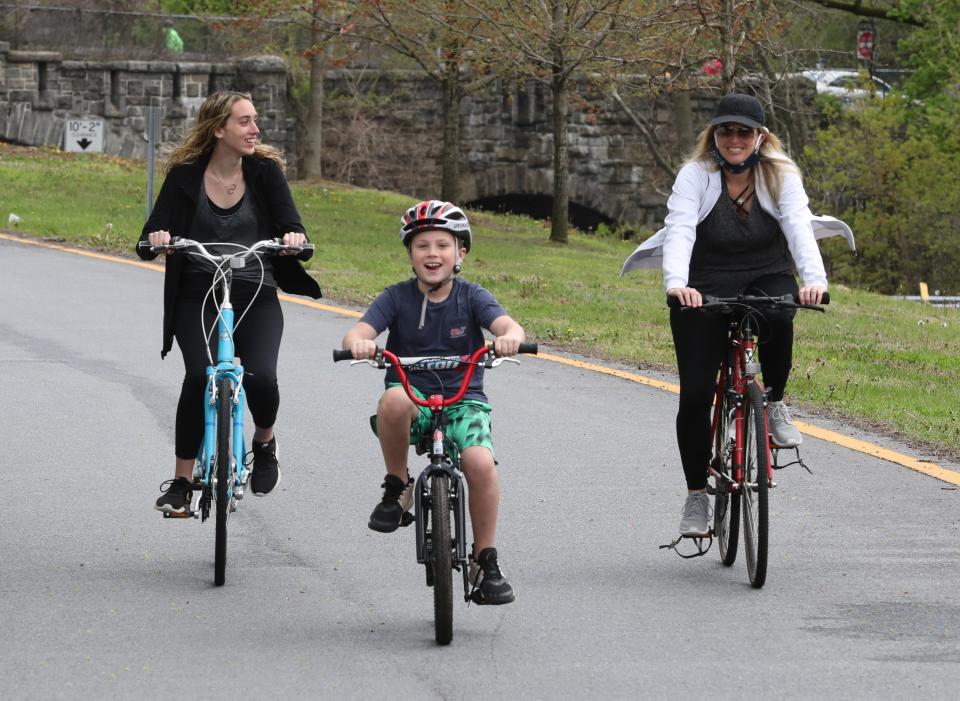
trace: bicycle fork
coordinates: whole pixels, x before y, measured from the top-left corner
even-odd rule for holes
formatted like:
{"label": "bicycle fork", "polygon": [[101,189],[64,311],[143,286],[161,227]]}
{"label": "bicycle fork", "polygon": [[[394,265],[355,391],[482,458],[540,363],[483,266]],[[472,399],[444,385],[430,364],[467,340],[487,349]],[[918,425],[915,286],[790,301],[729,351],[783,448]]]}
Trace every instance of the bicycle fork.
{"label": "bicycle fork", "polygon": [[[453,567],[461,572],[464,584],[464,599],[469,600],[469,580],[467,562],[465,526],[466,522],[465,495],[462,476],[458,469],[447,459],[438,462],[436,455],[431,455],[431,463],[417,478],[414,493],[414,504],[416,531],[417,562],[426,566],[429,571],[433,561],[433,547],[450,547],[452,544],[440,544],[433,542],[432,535],[435,526],[428,521],[431,510],[432,486],[431,477],[439,472],[445,474],[448,479],[450,502],[454,518],[454,550]],[[432,572],[428,572],[428,585],[432,586]]]}

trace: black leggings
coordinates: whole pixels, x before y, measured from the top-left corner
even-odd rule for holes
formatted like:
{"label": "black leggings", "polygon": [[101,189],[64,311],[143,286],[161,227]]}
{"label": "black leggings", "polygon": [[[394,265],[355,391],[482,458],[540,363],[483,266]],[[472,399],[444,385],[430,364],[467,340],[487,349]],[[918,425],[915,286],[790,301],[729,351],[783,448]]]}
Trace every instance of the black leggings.
{"label": "black leggings", "polygon": [[[678,365],[680,384],[679,408],[676,420],[677,439],[688,489],[695,490],[703,489],[707,482],[707,468],[711,452],[711,410],[719,368],[725,356],[727,345],[728,318],[721,314],[671,309],[670,319]],[[792,363],[793,329],[794,310],[764,311],[759,323],[759,358],[765,387],[770,388],[772,401],[782,400]],[[753,282],[744,289],[745,294],[766,294],[772,296],[787,294],[798,295],[798,286],[792,275],[779,274],[766,276]]]}
{"label": "black leggings", "polygon": [[[250,303],[257,285],[235,280],[232,289],[232,301],[236,323],[245,310],[251,305],[234,335],[235,355],[240,358],[245,371],[243,383],[249,408],[256,426],[266,428],[274,426],[279,406],[279,390],[277,380],[277,361],[283,329],[283,316],[275,287],[264,286]],[[210,284],[210,276],[185,274],[176,303],[174,334],[184,359],[185,373],[177,409],[175,435],[175,455],[182,459],[194,459],[198,454],[204,431],[203,395],[207,381],[205,373],[209,363],[201,326],[200,315],[203,298]],[[207,332],[216,321],[216,309],[209,300],[203,314]],[[211,354],[216,362],[217,333],[215,327],[211,339]]]}

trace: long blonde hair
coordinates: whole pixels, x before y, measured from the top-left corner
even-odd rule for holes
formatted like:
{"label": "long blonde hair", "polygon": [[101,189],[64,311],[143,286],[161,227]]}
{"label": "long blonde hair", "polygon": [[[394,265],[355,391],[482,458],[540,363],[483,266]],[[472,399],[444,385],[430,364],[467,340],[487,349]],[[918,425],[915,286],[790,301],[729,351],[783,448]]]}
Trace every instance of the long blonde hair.
{"label": "long blonde hair", "polygon": [[[225,125],[235,103],[241,100],[252,101],[251,94],[233,91],[218,91],[208,96],[202,104],[193,127],[180,144],[171,151],[164,167],[164,172],[167,173],[176,166],[195,162],[203,156],[211,154],[217,142],[215,131]],[[258,142],[255,147],[254,155],[274,160],[280,167],[284,167],[283,157],[278,149]]]}
{"label": "long blonde hair", "polygon": [[[755,178],[762,178],[775,203],[779,200],[784,176],[788,171],[800,175],[799,167],[787,154],[780,139],[766,128],[762,127],[764,138],[760,148],[760,159],[759,168],[754,170]],[[710,169],[719,171],[719,166],[714,160],[712,152],[715,147],[714,133],[718,125],[710,125],[699,134],[693,150],[688,156],[684,164],[701,161],[707,161]]]}

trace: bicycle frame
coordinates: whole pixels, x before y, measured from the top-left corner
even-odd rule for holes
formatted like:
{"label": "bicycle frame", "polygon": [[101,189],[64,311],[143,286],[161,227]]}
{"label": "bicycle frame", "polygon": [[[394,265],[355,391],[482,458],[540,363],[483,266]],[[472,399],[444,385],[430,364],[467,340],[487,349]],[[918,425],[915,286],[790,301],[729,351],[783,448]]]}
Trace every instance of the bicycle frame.
{"label": "bicycle frame", "polygon": [[233,423],[231,459],[236,468],[234,482],[228,485],[228,497],[233,498],[235,489],[239,490],[238,496],[242,496],[243,485],[246,479],[244,425],[246,401],[242,383],[244,368],[236,357],[233,338],[234,328],[234,312],[230,298],[232,274],[228,267],[217,275],[223,295],[223,301],[218,310],[217,321],[217,332],[218,342],[216,364],[206,368],[207,382],[204,403],[205,432],[198,458],[198,473],[195,477],[207,488],[212,485],[212,472],[217,449],[216,443],[217,397],[220,381],[225,378],[229,380],[234,392],[231,399]]}
{"label": "bicycle frame", "polygon": [[194,474],[194,482],[202,487],[196,491],[188,515],[206,520],[209,515],[211,490],[214,485],[214,470],[217,453],[217,404],[220,382],[225,379],[230,382],[232,425],[230,459],[234,468],[232,482],[226,487],[229,501],[242,498],[249,471],[244,461],[245,453],[244,424],[246,401],[243,385],[244,368],[235,354],[234,335],[236,325],[233,307],[231,301],[232,267],[244,267],[247,257],[269,252],[313,250],[312,244],[295,247],[283,245],[279,239],[259,241],[248,247],[238,244],[220,243],[238,248],[237,252],[218,255],[212,254],[199,242],[184,238],[173,238],[169,244],[152,247],[144,241],[139,244],[155,251],[184,251],[202,258],[215,265],[217,269],[208,295],[215,295],[218,286],[223,298],[217,309],[217,346],[216,359],[210,357],[211,364],[206,367],[207,384],[204,393],[204,434],[198,454]]}
{"label": "bicycle frame", "polygon": [[440,471],[449,477],[450,496],[454,510],[454,520],[456,555],[454,565],[462,574],[465,602],[470,600],[465,530],[466,510],[463,477],[460,467],[459,454],[453,455],[446,449],[446,438],[443,428],[446,422],[445,408],[459,402],[465,394],[480,359],[492,352],[486,347],[482,347],[469,356],[457,358],[436,359],[447,364],[443,369],[458,369],[467,364],[459,390],[454,396],[446,398],[441,395],[431,395],[423,400],[412,391],[402,360],[388,350],[383,351],[383,357],[393,365],[408,397],[417,405],[428,409],[431,413],[430,463],[418,476],[414,492],[414,508],[416,528],[416,541],[417,563],[426,565],[432,562],[432,539],[428,538],[427,520],[425,516],[428,507],[423,498],[431,496],[431,477]]}
{"label": "bicycle frame", "polygon": [[[731,494],[739,493],[743,481],[744,453],[744,405],[748,384],[752,382],[757,384],[766,397],[766,391],[757,376],[761,370],[759,361],[755,359],[756,341],[749,313],[741,319],[734,316],[729,324],[729,343],[717,383],[711,426],[711,437],[719,430],[724,397],[728,397],[735,408],[732,419],[735,430],[735,438],[733,442],[732,461],[733,482],[717,471],[713,465],[708,465],[708,474],[716,479],[718,485],[727,482],[726,488]],[[771,487],[776,486],[772,478],[769,441],[767,441],[768,465],[767,481]],[[767,417],[764,413],[764,426],[767,430]]]}
{"label": "bicycle frame", "polygon": [[[427,567],[427,583],[432,586],[431,570],[434,544],[427,526],[428,514],[432,504],[432,478],[441,475],[448,478],[449,501],[454,515],[454,531],[455,551],[451,559],[452,567],[461,571],[464,585],[464,601],[471,601],[468,565],[466,522],[466,498],[463,473],[460,469],[460,456],[457,450],[450,448],[444,429],[446,421],[446,408],[463,400],[477,366],[482,363],[485,368],[493,368],[505,361],[519,362],[514,359],[496,356],[491,346],[483,346],[469,355],[441,357],[434,356],[401,358],[389,351],[378,347],[372,359],[355,360],[350,350],[333,350],[333,361],[352,360],[351,364],[366,363],[381,369],[391,366],[395,368],[401,385],[409,398],[418,406],[429,410],[431,427],[428,446],[421,450],[418,444],[418,455],[429,451],[430,464],[418,475],[414,492],[414,520],[416,524],[417,562]],[[424,398],[417,396],[410,384],[407,369],[413,366],[427,370],[457,370],[466,367],[458,390],[453,396],[447,397],[437,394]],[[536,354],[536,343],[521,343],[518,352]]]}

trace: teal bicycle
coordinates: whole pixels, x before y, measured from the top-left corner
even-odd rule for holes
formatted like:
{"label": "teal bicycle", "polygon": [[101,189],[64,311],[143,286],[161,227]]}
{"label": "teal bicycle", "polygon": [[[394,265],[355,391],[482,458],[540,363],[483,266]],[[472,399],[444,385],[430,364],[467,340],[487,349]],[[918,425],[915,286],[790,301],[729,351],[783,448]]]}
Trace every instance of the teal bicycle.
{"label": "teal bicycle", "polygon": [[[193,477],[193,498],[189,509],[182,513],[163,513],[165,518],[199,518],[204,522],[213,510],[215,514],[215,584],[219,586],[225,583],[228,517],[242,498],[251,472],[245,459],[244,423],[246,400],[243,385],[244,369],[239,357],[235,357],[234,334],[244,315],[235,321],[231,297],[233,270],[255,264],[260,266],[262,286],[265,256],[282,253],[297,254],[313,250],[312,243],[294,247],[284,245],[277,239],[259,241],[250,246],[231,243],[217,243],[217,247],[230,247],[231,253],[213,254],[198,241],[174,237],[168,245],[150,247],[145,241],[138,244],[156,253],[183,251],[187,254],[201,257],[214,265],[216,270],[201,309],[206,309],[209,298],[216,301],[216,326],[209,329],[201,312],[201,320],[209,361],[206,371],[207,382],[204,392],[204,436],[195,465]],[[210,350],[210,341],[215,327],[217,334],[216,360]]]}

